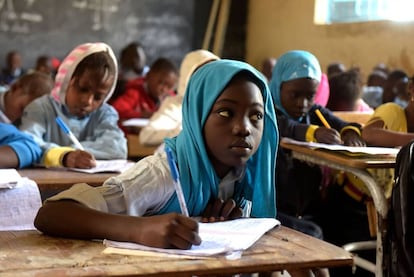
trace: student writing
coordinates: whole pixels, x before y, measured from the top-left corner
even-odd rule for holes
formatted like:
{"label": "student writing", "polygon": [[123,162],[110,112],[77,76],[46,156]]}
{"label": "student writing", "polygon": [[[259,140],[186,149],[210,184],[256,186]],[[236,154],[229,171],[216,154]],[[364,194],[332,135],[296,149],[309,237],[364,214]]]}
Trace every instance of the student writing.
{"label": "student writing", "polygon": [[182,110],[181,110],[184,93],[191,75],[201,66],[207,62],[219,59],[217,56],[206,50],[200,49],[189,52],[184,58],[180,67],[180,75],[178,84],[177,95],[166,97],[162,102],[158,110],[150,117],[148,125],[141,129],[139,134],[141,143],[148,145],[157,145],[161,144],[164,138],[176,136],[181,130],[182,126]]}
{"label": "student writing", "polygon": [[[219,60],[208,63],[197,70],[190,80],[183,100],[183,129],[177,137],[164,140],[170,149],[177,163],[183,190],[190,216],[203,216],[207,219],[220,220],[242,216],[263,217],[276,217],[274,186],[275,157],[278,143],[278,134],[275,114],[270,94],[263,76],[251,66],[243,62],[228,60]],[[70,189],[49,199],[39,211],[34,225],[45,234],[85,239],[104,238],[122,241],[131,241],[150,246],[185,249],[201,242],[197,232],[197,222],[180,214],[180,207],[177,199],[165,152],[146,157],[139,161],[130,169],[118,176],[108,179],[103,186],[94,188],[83,184],[77,184]]]}
{"label": "student writing", "polygon": [[[118,115],[111,105],[106,104],[114,89],[117,77],[117,63],[111,47],[104,43],[86,43],[75,47],[62,62],[55,79],[55,85],[51,93],[37,99],[25,108],[20,129],[32,135],[43,151],[41,163],[46,166],[61,166],[83,168],[89,168],[95,166],[95,159],[125,159],[127,155],[126,140],[122,131],[117,125]],[[77,150],[70,139],[55,121],[58,116],[63,119],[73,133],[84,147],[85,151]]]}

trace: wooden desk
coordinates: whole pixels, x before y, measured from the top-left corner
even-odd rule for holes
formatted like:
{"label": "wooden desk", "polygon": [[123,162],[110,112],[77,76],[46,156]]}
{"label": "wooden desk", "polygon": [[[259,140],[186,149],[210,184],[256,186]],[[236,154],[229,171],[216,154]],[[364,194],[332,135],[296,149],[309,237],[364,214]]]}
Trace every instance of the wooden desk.
{"label": "wooden desk", "polygon": [[94,174],[79,172],[72,171],[65,169],[57,169],[36,168],[24,169],[17,170],[22,177],[26,177],[36,182],[38,186],[42,196],[42,200],[52,195],[69,188],[76,183],[87,183],[92,186],[97,186],[102,185],[103,182],[110,177],[118,175],[120,173],[94,173]]}
{"label": "wooden desk", "polygon": [[304,146],[291,144],[281,141],[280,146],[291,151],[293,158],[328,167],[352,173],[363,181],[372,196],[375,207],[377,211],[378,220],[377,220],[376,253],[376,259],[375,272],[376,276],[383,277],[383,272],[382,268],[383,262],[383,242],[385,242],[386,236],[386,221],[388,210],[388,204],[383,190],[366,170],[369,168],[394,168],[395,164],[395,157],[386,157],[382,156],[370,158],[361,158],[349,156],[331,151],[326,151],[318,149],[312,149]]}
{"label": "wooden desk", "polygon": [[352,266],[352,258],[350,254],[341,248],[285,227],[271,230],[266,234],[254,245],[243,253],[242,258],[235,260],[228,260],[223,257],[219,257],[212,259],[197,259],[131,256],[108,254],[101,254],[104,246],[101,242],[97,242],[56,238],[42,235],[35,231],[16,231],[0,232],[0,275],[4,277],[11,276],[129,276],[200,276],[224,274],[251,273],[257,272],[324,267]]}
{"label": "wooden desk", "polygon": [[346,112],[334,111],[333,114],[338,117],[345,121],[350,122],[354,122],[362,124],[360,125],[365,125],[371,117],[373,114],[373,112],[356,112],[358,111],[350,112]]}
{"label": "wooden desk", "polygon": [[131,159],[142,158],[149,155],[152,155],[157,148],[159,146],[144,146],[144,145],[140,143],[138,134],[128,134],[127,137],[128,154],[128,158]]}

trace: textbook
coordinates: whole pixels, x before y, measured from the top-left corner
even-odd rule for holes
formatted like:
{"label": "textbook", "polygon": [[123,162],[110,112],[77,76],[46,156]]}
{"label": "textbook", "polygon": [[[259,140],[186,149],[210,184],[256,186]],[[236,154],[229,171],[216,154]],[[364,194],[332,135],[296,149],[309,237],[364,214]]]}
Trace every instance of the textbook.
{"label": "textbook", "polygon": [[95,173],[112,172],[121,173],[125,171],[134,165],[136,163],[126,160],[118,159],[120,160],[97,160],[96,163],[96,167],[88,169],[72,168],[68,168],[69,170],[87,173]]}
{"label": "textbook", "polygon": [[313,149],[320,149],[332,151],[351,156],[385,156],[396,157],[400,149],[399,148],[379,147],[374,147],[368,146],[364,147],[348,146],[333,144],[328,144],[312,142],[305,142],[299,141],[284,137],[281,141],[282,142],[287,144],[291,144],[303,146]]}
{"label": "textbook", "polygon": [[206,257],[217,255],[231,255],[237,253],[239,254],[250,247],[268,231],[276,226],[280,225],[279,220],[272,218],[241,218],[232,220],[210,223],[199,223],[199,234],[202,240],[201,244],[197,246],[194,244],[190,250],[156,248],[129,242],[120,242],[108,240],[104,240],[103,244],[107,246],[104,253],[116,253],[130,255],[138,255],[133,251],[138,251],[138,254],[147,255],[165,254],[189,256]]}

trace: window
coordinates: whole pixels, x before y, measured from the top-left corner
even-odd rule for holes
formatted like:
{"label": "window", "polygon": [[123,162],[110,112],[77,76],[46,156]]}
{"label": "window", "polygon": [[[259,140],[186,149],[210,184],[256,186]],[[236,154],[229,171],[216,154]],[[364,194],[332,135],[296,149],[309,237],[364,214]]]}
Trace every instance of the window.
{"label": "window", "polygon": [[358,22],[383,20],[402,21],[407,21],[414,20],[414,13],[412,12],[414,7],[414,1],[410,0],[315,0],[315,16],[314,18],[315,24],[349,23]]}

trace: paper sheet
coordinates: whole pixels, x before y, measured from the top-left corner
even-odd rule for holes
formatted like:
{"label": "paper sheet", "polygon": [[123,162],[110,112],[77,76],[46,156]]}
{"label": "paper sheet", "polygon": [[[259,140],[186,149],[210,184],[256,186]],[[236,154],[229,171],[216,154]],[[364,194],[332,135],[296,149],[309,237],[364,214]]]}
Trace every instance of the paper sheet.
{"label": "paper sheet", "polygon": [[133,249],[143,251],[148,251],[171,254],[177,255],[200,256],[211,256],[219,254],[228,254],[245,250],[251,246],[265,233],[274,227],[281,224],[279,221],[273,218],[241,218],[239,219],[221,222],[209,223],[199,223],[199,234],[203,242],[198,246],[194,246],[188,250],[170,249],[156,248],[134,243],[104,240],[104,244],[109,247],[128,249]]}
{"label": "paper sheet", "polygon": [[18,183],[18,181],[22,178],[16,169],[0,169],[0,189],[3,188],[11,188],[15,187]]}
{"label": "paper sheet", "polygon": [[38,210],[41,206],[41,196],[37,185],[34,181],[24,177],[22,177],[18,182],[17,186],[13,188],[4,188],[0,189],[0,231],[7,230],[30,230],[35,229],[33,222]]}
{"label": "paper sheet", "polygon": [[126,126],[137,127],[144,127],[148,125],[149,121],[149,119],[147,118],[131,118],[133,119],[129,119],[122,122],[122,125],[128,127]]}
{"label": "paper sheet", "polygon": [[96,167],[89,169],[72,168],[68,168],[69,170],[87,173],[111,172],[116,172],[121,173],[125,171],[135,164],[136,163],[126,160],[97,160],[96,163]]}
{"label": "paper sheet", "polygon": [[283,142],[291,144],[305,146],[311,148],[325,149],[328,150],[337,151],[345,154],[352,155],[385,155],[396,156],[400,150],[399,148],[377,147],[369,147],[371,146],[364,147],[346,146],[342,145],[328,144],[312,142],[304,142],[295,140],[288,138],[282,138]]}

